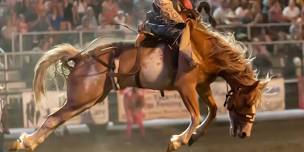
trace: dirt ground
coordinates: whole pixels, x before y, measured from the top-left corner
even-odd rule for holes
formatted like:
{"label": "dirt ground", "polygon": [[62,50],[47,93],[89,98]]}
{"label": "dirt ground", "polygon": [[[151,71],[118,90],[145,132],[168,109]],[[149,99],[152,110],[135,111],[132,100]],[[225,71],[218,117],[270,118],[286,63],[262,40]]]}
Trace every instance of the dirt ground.
{"label": "dirt ground", "polygon": [[[258,152],[304,152],[304,119],[299,120],[280,121],[260,122],[255,124],[252,137],[244,140],[235,138],[229,136],[228,128],[228,124],[215,124],[211,126],[206,136],[202,137],[197,143],[190,147],[186,146],[177,152]],[[90,135],[77,135],[61,137],[52,136],[38,148],[37,152],[165,152],[167,144],[171,135],[178,133],[183,130],[186,126],[177,126],[173,127],[150,128],[147,131],[145,139],[141,137],[136,129],[132,140],[127,140],[123,131],[107,131],[100,129],[101,130]]]}

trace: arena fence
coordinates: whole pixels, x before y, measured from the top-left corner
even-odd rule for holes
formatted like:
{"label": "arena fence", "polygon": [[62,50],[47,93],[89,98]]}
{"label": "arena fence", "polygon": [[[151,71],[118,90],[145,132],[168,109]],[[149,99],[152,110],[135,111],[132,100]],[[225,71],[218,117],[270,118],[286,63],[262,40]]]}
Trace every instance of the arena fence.
{"label": "arena fence", "polygon": [[[132,30],[128,29],[124,27],[112,26],[105,26],[107,27],[100,28],[96,30],[82,31],[52,31],[38,32],[16,33],[12,33],[13,40],[12,38],[11,44],[12,52],[23,51],[29,51],[38,46],[42,47],[44,50],[47,45],[51,45],[62,43],[70,43],[83,49],[86,43],[92,40],[97,37],[117,37],[126,39],[135,38],[136,34],[134,29],[137,29],[132,26]],[[220,25],[216,28],[220,31],[225,32],[233,32],[238,39],[247,41],[245,40],[256,41],[253,39],[262,35],[274,35],[278,38],[274,41],[286,40],[302,39],[302,26],[297,24],[285,23],[266,23],[264,24],[246,24],[224,25]]]}

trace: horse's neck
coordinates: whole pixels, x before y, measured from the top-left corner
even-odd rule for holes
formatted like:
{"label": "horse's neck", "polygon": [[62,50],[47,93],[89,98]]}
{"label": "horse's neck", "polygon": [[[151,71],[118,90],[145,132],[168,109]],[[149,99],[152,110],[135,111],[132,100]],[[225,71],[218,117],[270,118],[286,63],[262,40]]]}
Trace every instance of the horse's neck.
{"label": "horse's neck", "polygon": [[251,85],[255,82],[253,78],[247,77],[249,76],[244,74],[246,73],[242,72],[236,72],[232,74],[230,74],[227,72],[221,72],[220,75],[229,85],[232,89],[236,89],[243,86],[247,86]]}

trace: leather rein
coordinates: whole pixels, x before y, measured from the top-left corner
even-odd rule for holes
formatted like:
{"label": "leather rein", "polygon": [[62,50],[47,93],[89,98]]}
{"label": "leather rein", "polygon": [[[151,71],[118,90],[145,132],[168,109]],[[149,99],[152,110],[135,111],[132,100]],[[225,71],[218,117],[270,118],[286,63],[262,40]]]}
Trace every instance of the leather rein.
{"label": "leather rein", "polygon": [[[115,90],[118,90],[119,88],[118,84],[115,79],[119,77],[135,76],[136,82],[138,87],[141,87],[141,85],[139,81],[139,74],[140,68],[139,66],[140,50],[141,49],[137,48],[135,63],[130,72],[125,74],[121,73],[116,73],[115,71],[116,67],[114,57],[116,49],[118,49],[118,47],[109,46],[109,47],[104,48],[102,49],[98,47],[93,50],[95,51],[92,51],[88,52],[88,56],[95,60],[96,61],[100,64],[108,68],[106,71],[96,74],[97,75],[106,74],[109,79],[110,77],[111,83],[112,85]],[[100,56],[110,54],[110,59],[109,63],[107,63],[99,58]],[[78,56],[77,54],[76,56],[70,59],[71,60]],[[99,52],[101,53],[96,53]]]}

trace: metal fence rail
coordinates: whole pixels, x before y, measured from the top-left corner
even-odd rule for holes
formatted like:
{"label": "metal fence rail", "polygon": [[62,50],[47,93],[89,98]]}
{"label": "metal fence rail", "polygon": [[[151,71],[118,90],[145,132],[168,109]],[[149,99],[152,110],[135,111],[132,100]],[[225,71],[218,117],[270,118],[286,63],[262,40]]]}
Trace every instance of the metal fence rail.
{"label": "metal fence rail", "polygon": [[[272,112],[259,112],[257,113],[256,122],[277,121],[295,120],[300,119],[304,119],[304,110],[295,109],[293,110],[278,111]],[[168,126],[185,125],[190,123],[190,118],[188,119],[158,119],[146,121],[144,121],[144,126],[147,127],[157,127]],[[90,131],[89,127],[85,124],[82,124],[78,125],[66,125],[57,129],[54,134],[60,135],[64,135],[64,130],[67,130],[67,133],[72,134],[89,133]],[[10,130],[11,134],[5,136],[6,139],[15,139],[19,137],[22,133],[31,133],[36,129],[30,128],[13,128],[11,129]],[[125,130],[126,126],[125,124],[114,124],[113,122],[109,122],[107,125],[106,129],[109,130],[116,131],[121,130]],[[229,118],[226,114],[225,116],[217,116],[215,120],[215,123],[227,123],[229,122]],[[138,126],[134,125],[133,124],[133,128],[138,128]]]}
{"label": "metal fence rail", "polygon": [[[60,37],[57,43],[67,43],[76,44],[82,48],[86,42],[90,41],[99,36],[111,36],[115,35],[117,36],[131,38],[129,37],[135,38],[136,34],[131,30],[126,29],[128,28],[116,29],[114,25],[107,29],[102,29],[102,28],[95,30],[83,31],[79,30],[69,31],[49,31],[39,32],[17,33],[12,33],[13,38],[11,42],[11,47],[13,52],[20,51],[20,52],[25,51],[30,51],[26,46],[31,46],[33,42],[39,40],[43,39],[47,37],[56,37],[56,38]],[[220,25],[216,28],[221,31],[230,31],[235,32],[241,29],[245,29],[244,33],[245,33],[250,41],[253,37],[253,31],[256,29],[269,29],[278,28],[282,27],[284,29],[288,28],[294,24],[288,23],[260,23],[258,24],[248,24],[226,25]],[[298,26],[299,28],[297,34],[302,33],[302,26]],[[277,32],[281,30],[275,31]]]}

